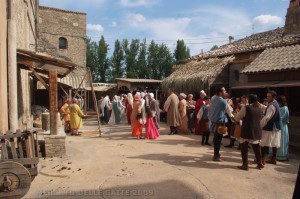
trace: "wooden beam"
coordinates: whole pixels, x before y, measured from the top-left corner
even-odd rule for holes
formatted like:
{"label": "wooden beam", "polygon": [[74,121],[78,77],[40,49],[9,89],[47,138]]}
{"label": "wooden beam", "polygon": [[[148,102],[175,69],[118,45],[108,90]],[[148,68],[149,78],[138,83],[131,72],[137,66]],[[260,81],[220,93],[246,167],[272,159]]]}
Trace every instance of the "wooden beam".
{"label": "wooden beam", "polygon": [[78,92],[85,79],[89,73],[89,67],[87,71],[86,72],[86,73],[81,81],[81,82],[78,87],[74,94],[74,98],[78,93]]}
{"label": "wooden beam", "polygon": [[50,71],[49,74],[49,102],[50,120],[50,134],[53,135],[57,135],[58,128],[57,117],[58,107],[57,96],[58,92],[57,85],[57,73],[54,71]]}
{"label": "wooden beam", "polygon": [[[28,67],[29,69],[36,78],[44,85],[47,90],[49,90],[49,86],[48,85],[40,75],[36,72],[34,68],[30,67]],[[40,67],[45,64],[40,64],[41,66]]]}
{"label": "wooden beam", "polygon": [[62,84],[58,84],[59,86],[65,94],[67,97],[68,95],[68,94],[61,85]]}
{"label": "wooden beam", "polygon": [[99,135],[101,138],[101,126],[100,117],[98,109],[97,101],[93,86],[92,75],[90,69],[90,68],[87,69],[89,74],[89,79],[92,93],[93,97],[94,105],[95,112],[96,110],[98,124],[99,128]]}

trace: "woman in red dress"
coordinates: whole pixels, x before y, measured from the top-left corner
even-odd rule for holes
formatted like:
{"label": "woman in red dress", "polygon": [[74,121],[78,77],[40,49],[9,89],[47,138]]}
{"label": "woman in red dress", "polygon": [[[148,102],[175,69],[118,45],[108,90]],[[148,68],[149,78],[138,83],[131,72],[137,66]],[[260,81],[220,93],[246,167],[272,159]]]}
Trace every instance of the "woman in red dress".
{"label": "woman in red dress", "polygon": [[155,139],[160,136],[160,133],[159,133],[155,124],[153,120],[153,114],[149,106],[146,106],[145,110],[146,116],[146,129],[145,138],[148,139]]}
{"label": "woman in red dress", "polygon": [[[206,95],[206,94],[202,89],[200,92],[200,100],[199,98],[196,102],[195,109],[195,116],[197,115],[202,106],[204,102],[204,98]],[[202,135],[202,134],[199,124],[197,124],[197,119],[194,121],[196,122],[195,127],[195,135]]]}
{"label": "woman in red dress", "polygon": [[140,118],[143,122],[142,109],[142,100],[141,96],[139,92],[137,92],[134,97],[133,106],[131,116],[132,135],[133,137],[137,137],[137,139],[140,139],[142,136],[142,131],[143,125],[140,121]]}

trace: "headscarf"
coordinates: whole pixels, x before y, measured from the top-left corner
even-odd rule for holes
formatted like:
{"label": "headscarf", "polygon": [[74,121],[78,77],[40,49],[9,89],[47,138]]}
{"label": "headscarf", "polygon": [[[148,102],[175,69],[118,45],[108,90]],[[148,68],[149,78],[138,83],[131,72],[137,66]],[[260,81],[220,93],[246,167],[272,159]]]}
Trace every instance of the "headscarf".
{"label": "headscarf", "polygon": [[101,106],[102,113],[104,113],[104,108],[106,104],[108,108],[109,106],[109,97],[107,96],[105,96],[102,101]]}
{"label": "headscarf", "polygon": [[180,96],[185,99],[186,99],[187,96],[185,95],[187,94],[181,93],[180,92]]}
{"label": "headscarf", "polygon": [[137,92],[134,97],[134,100],[137,101],[141,101],[142,100],[141,96],[139,92]]}
{"label": "headscarf", "polygon": [[132,106],[133,104],[133,98],[132,93],[128,93],[127,96],[128,103]]}
{"label": "headscarf", "polygon": [[153,99],[154,99],[154,93],[149,93],[150,98]]}

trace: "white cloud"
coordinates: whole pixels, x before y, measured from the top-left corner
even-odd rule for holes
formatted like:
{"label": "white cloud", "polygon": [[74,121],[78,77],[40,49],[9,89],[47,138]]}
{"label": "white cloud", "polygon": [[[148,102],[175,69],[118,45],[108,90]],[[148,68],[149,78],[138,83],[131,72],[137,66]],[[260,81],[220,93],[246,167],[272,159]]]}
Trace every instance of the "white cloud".
{"label": "white cloud", "polygon": [[87,24],[87,29],[92,31],[103,32],[104,30],[104,28],[99,24]]}
{"label": "white cloud", "polygon": [[177,19],[173,18],[167,18],[165,19],[158,19],[152,20],[146,25],[150,32],[151,31],[152,32],[154,36],[159,38],[166,39],[180,39],[185,37],[185,31],[189,24],[191,20],[190,18],[181,18]]}
{"label": "white cloud", "polygon": [[133,26],[138,26],[143,24],[146,20],[146,18],[141,14],[131,14],[127,17],[129,18],[127,19],[129,24]]}
{"label": "white cloud", "polygon": [[117,27],[117,22],[116,21],[112,21],[111,23],[111,27]]}
{"label": "white cloud", "polygon": [[127,7],[150,7],[159,3],[160,0],[120,0],[121,5]]}
{"label": "white cloud", "polygon": [[83,12],[88,12],[90,8],[91,9],[103,9],[108,1],[109,0],[85,0],[83,4],[83,1],[73,0],[40,0],[39,3],[40,5],[45,6],[63,9],[68,10]]}
{"label": "white cloud", "polygon": [[276,25],[281,24],[283,20],[282,19],[281,17],[269,15],[262,15],[255,17],[253,20],[253,24],[258,25]]}

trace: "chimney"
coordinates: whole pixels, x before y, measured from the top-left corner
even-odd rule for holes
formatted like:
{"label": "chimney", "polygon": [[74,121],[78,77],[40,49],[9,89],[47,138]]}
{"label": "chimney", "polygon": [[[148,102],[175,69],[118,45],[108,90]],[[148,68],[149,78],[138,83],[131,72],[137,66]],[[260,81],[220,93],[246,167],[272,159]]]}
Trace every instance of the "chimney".
{"label": "chimney", "polygon": [[234,37],[233,36],[229,36],[229,44],[233,43],[234,41]]}
{"label": "chimney", "polygon": [[285,25],[284,30],[284,35],[293,34],[299,34],[300,32],[300,0],[290,0],[289,8],[287,10]]}

